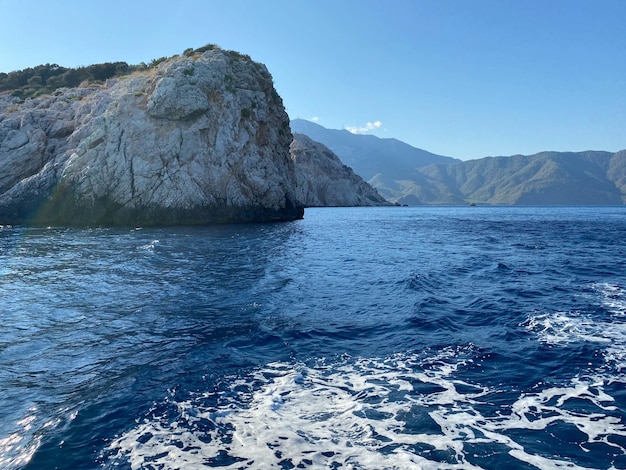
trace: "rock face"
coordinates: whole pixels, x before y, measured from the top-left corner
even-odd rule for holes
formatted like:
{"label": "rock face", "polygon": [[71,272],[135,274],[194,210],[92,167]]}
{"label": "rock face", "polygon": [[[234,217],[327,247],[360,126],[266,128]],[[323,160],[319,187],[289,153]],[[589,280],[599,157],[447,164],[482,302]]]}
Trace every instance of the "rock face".
{"label": "rock face", "polygon": [[381,195],[347,166],[343,164],[335,154],[325,146],[302,134],[294,133],[294,139],[290,148],[291,157],[295,162],[297,186],[297,201],[306,206],[372,206],[391,205]]}
{"label": "rock face", "polygon": [[288,150],[292,139],[288,117],[265,66],[236,53],[215,49],[201,53],[167,60],[154,69],[136,73],[128,77],[108,80],[104,85],[62,89],[49,96],[34,98],[22,102],[8,95],[0,96],[0,223],[68,224],[73,225],[154,225],[286,220],[302,217],[303,209],[296,203],[295,172]]}

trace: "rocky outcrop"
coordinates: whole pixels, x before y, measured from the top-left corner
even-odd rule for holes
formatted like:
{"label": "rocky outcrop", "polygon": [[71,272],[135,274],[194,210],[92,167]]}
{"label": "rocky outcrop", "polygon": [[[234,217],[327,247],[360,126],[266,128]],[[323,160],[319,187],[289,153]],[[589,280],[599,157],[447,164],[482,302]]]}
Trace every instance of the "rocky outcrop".
{"label": "rocky outcrop", "polygon": [[294,139],[290,148],[291,157],[295,163],[297,187],[296,199],[305,206],[372,206],[391,205],[381,195],[347,166],[343,164],[337,156],[325,146],[302,134],[294,133]]}
{"label": "rocky outcrop", "polygon": [[110,79],[104,85],[59,89],[52,95],[20,101],[6,94],[0,97],[0,223],[68,224],[75,225],[151,225],[286,220],[302,217],[303,209],[296,202],[294,166],[288,151],[292,139],[288,117],[265,66],[237,53],[215,49],[163,61],[158,67],[122,78]]}

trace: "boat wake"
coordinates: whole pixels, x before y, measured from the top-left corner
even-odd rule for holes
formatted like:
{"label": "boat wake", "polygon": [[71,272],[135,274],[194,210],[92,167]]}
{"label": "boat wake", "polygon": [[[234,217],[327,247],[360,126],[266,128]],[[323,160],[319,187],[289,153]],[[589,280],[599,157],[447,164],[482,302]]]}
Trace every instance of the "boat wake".
{"label": "boat wake", "polygon": [[[600,449],[612,459],[626,456],[626,428],[602,384],[578,378],[559,386],[538,383],[535,390],[513,395],[510,390],[491,389],[459,379],[465,369],[480,368],[476,347],[450,348],[430,356],[398,355],[384,359],[344,358],[333,363],[323,360],[309,366],[303,364],[273,363],[244,376],[227,378],[213,391],[180,399],[174,393],[163,403],[156,405],[143,422],[113,441],[107,449],[105,461],[111,464],[127,463],[134,469],[144,468],[216,466],[222,468],[313,468],[448,469],[512,468],[524,463],[540,468],[595,468],[589,451]],[[545,448],[555,449],[554,454],[546,455]]]}

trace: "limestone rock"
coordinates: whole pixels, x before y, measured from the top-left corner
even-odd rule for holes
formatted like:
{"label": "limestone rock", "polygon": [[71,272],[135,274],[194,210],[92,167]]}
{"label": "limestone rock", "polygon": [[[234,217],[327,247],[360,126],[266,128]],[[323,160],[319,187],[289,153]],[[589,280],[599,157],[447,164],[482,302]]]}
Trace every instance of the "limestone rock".
{"label": "limestone rock", "polygon": [[0,223],[68,224],[73,225],[151,225],[284,220],[301,218],[304,210],[296,202],[295,173],[288,149],[292,139],[288,117],[265,66],[251,61],[246,56],[215,49],[189,57],[176,57],[162,62],[157,68],[135,73],[128,77],[108,80],[104,85],[56,90],[55,95],[29,99],[22,103],[7,95],[0,95]]}
{"label": "limestone rock", "polygon": [[374,206],[391,205],[360,177],[353,172],[351,168],[343,164],[337,156],[324,145],[314,141],[303,134],[294,133],[294,139],[290,147],[291,158],[295,161],[297,188],[297,194],[296,199],[305,206]]}

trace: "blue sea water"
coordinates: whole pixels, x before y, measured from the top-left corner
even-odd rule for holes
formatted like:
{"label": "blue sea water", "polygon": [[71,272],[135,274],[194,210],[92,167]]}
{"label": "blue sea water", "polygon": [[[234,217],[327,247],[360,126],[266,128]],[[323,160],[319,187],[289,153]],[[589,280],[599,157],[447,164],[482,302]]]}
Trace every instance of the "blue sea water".
{"label": "blue sea water", "polygon": [[626,208],[455,207],[401,208],[308,208],[303,220],[286,223],[184,228],[88,229],[2,227],[0,235],[0,469],[181,469],[185,468],[270,469],[313,468],[348,469],[532,469],[626,468]]}

